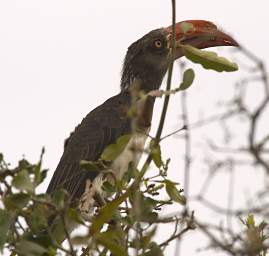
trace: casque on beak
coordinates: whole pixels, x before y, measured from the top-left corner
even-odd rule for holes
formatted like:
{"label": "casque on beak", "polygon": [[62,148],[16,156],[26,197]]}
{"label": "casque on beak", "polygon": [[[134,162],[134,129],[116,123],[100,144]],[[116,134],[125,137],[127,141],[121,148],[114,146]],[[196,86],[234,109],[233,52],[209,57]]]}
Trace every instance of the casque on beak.
{"label": "casque on beak", "polygon": [[[216,25],[211,22],[203,20],[185,20],[187,21],[182,21],[175,24],[176,44],[176,49],[174,59],[181,57],[184,55],[180,44],[188,44],[194,47],[201,49],[218,46],[239,46],[239,44],[230,36],[219,30]],[[170,37],[172,41],[172,25],[164,29],[169,33],[169,37]]]}

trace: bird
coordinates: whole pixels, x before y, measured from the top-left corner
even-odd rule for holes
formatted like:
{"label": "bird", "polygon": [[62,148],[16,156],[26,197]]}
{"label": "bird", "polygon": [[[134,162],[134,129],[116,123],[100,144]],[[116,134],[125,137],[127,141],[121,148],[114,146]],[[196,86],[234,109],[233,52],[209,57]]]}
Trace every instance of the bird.
{"label": "bird", "polygon": [[[121,136],[130,135],[130,138],[123,151],[110,163],[108,167],[117,179],[121,179],[128,169],[128,165],[132,162],[137,165],[141,156],[150,129],[154,105],[156,97],[151,92],[158,91],[169,66],[171,57],[173,61],[184,56],[181,44],[187,44],[195,47],[201,49],[218,46],[238,46],[238,44],[232,37],[218,29],[214,23],[203,20],[186,20],[174,24],[175,34],[175,50],[172,57],[173,39],[173,26],[159,28],[151,31],[133,43],[129,46],[123,63],[120,87],[120,92],[116,95],[111,97],[102,104],[91,111],[74,130],[65,142],[64,151],[47,189],[47,194],[52,195],[56,191],[60,189],[65,189],[68,193],[69,200],[83,215],[88,216],[96,202],[94,195],[98,194],[102,194],[102,185],[104,181],[104,176],[102,172],[85,172],[80,164],[81,160],[94,161],[98,161],[107,146],[116,143]],[[130,114],[130,109],[134,105],[138,112],[134,126],[133,118]],[[148,96],[145,101],[136,96],[141,92]],[[134,154],[133,148],[137,149]]]}

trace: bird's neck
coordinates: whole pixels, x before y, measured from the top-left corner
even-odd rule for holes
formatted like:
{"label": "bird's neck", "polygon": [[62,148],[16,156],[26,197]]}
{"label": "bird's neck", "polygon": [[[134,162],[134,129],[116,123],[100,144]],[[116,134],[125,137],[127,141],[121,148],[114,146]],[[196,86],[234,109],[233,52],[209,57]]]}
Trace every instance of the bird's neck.
{"label": "bird's neck", "polygon": [[146,93],[150,92],[150,91],[159,89],[161,85],[165,72],[160,72],[160,70],[156,71],[152,70],[140,69],[140,70],[136,68],[136,70],[132,69],[132,67],[125,67],[123,70],[122,74],[121,83],[121,90],[124,91],[132,89],[132,86],[139,81],[139,89],[144,91]]}
{"label": "bird's neck", "polygon": [[153,112],[154,105],[155,101],[155,97],[149,95],[146,97],[141,97],[140,88],[140,84],[141,84],[140,80],[136,79],[134,79],[134,80],[126,89],[122,89],[120,94],[126,102],[126,106],[128,107],[127,112],[126,111],[128,117],[132,120],[132,129],[138,131],[143,131],[147,133],[146,131],[150,129]]}

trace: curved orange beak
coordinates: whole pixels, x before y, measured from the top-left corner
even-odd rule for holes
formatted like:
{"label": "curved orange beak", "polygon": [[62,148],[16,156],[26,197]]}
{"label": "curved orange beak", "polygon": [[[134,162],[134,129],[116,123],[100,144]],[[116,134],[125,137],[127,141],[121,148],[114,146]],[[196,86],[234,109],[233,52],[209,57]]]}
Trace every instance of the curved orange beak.
{"label": "curved orange beak", "polygon": [[[203,20],[185,20],[187,21],[182,21],[175,24],[176,45],[176,49],[174,59],[181,57],[184,55],[182,50],[179,44],[188,44],[194,47],[201,49],[218,46],[239,46],[239,44],[230,36],[223,32],[218,29],[216,25],[211,22]],[[172,40],[172,25],[164,29],[169,33],[169,36]]]}

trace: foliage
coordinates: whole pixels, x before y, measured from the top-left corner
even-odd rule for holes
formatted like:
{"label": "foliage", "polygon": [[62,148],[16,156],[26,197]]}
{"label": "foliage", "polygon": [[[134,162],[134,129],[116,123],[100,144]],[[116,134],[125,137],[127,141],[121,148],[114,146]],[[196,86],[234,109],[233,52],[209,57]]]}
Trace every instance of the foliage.
{"label": "foliage", "polygon": [[[200,229],[211,241],[210,247],[216,247],[232,255],[252,255],[263,256],[267,255],[268,241],[268,225],[264,220],[257,224],[256,217],[248,212],[242,212],[248,217],[240,219],[244,227],[235,235],[231,230],[221,227],[206,225],[200,221],[188,207],[188,203],[181,185],[174,181],[169,179],[168,171],[170,159],[164,159],[160,143],[161,139],[161,132],[152,138],[145,152],[147,159],[140,170],[131,164],[123,179],[117,180],[109,171],[109,163],[116,159],[130,141],[130,135],[121,136],[115,143],[108,146],[103,152],[100,159],[96,162],[81,160],[81,167],[86,171],[100,172],[102,170],[106,176],[113,176],[104,182],[103,189],[107,195],[105,200],[96,200],[99,205],[95,207],[95,211],[89,219],[85,219],[70,203],[68,193],[64,190],[58,190],[52,196],[37,192],[38,186],[44,182],[47,172],[42,166],[43,149],[38,163],[33,164],[22,158],[14,169],[5,161],[4,156],[0,153],[0,193],[1,197],[0,212],[0,250],[5,250],[14,255],[36,256],[41,255],[55,255],[60,251],[67,255],[113,255],[125,256],[134,254],[140,256],[159,256],[164,255],[165,248],[173,241],[179,241],[189,230]],[[189,60],[200,64],[206,69],[211,69],[217,71],[234,71],[238,69],[237,65],[214,53],[197,49],[187,45],[182,45],[184,53]],[[254,115],[247,110],[240,97],[234,101],[237,107],[237,113],[247,112],[252,129],[248,137],[250,141],[246,151],[251,154],[259,165],[269,172],[268,164],[263,159],[261,151],[268,140],[268,135],[259,143],[254,143],[254,137],[256,121],[269,99],[268,94]],[[175,89],[162,92],[167,97],[178,92],[187,90],[193,83],[195,75],[193,69],[188,69],[183,72],[182,82]],[[160,242],[155,242],[155,235],[160,225],[166,223],[172,224],[174,228],[169,237],[165,238]],[[71,236],[69,230],[70,224],[82,227],[87,230],[84,235]],[[169,216],[160,215],[161,210],[173,204],[179,208],[178,212]],[[182,23],[182,31],[187,33],[192,28],[189,23]],[[186,152],[185,169],[187,174],[191,157]],[[152,160],[154,164],[154,175],[149,176],[148,172]],[[190,132],[185,117],[184,127],[172,134],[184,130]],[[220,240],[216,234],[217,232],[227,239]],[[200,203],[204,201],[202,192],[199,196]],[[214,172],[224,163],[217,163]],[[255,208],[256,212],[261,213],[264,209]],[[63,239],[67,239],[67,245],[62,245]],[[148,95],[142,95],[142,100],[146,100]],[[264,73],[263,78],[266,84],[267,79]],[[259,66],[264,71],[263,66],[259,62]],[[164,124],[160,122],[161,131]],[[186,136],[186,145],[189,138]],[[224,209],[226,215],[228,210]],[[217,211],[221,211],[217,206]],[[234,214],[238,219],[238,214]]]}
{"label": "foliage", "polygon": [[[44,182],[47,172],[42,166],[43,149],[38,164],[32,164],[23,158],[14,169],[5,161],[4,156],[0,153],[0,190],[1,194],[0,217],[0,250],[6,249],[13,255],[37,256],[42,255],[56,255],[58,250],[68,255],[116,255],[123,256],[135,253],[140,256],[164,255],[164,250],[169,243],[182,237],[185,233],[198,227],[212,237],[205,228],[186,207],[187,202],[183,190],[178,183],[168,179],[168,170],[170,159],[163,159],[161,147],[161,133],[158,133],[151,141],[145,151],[148,157],[140,171],[131,164],[128,171],[122,180],[118,180],[114,177],[105,181],[102,188],[106,193],[105,201],[98,201],[99,205],[89,220],[83,218],[78,210],[70,205],[68,192],[59,189],[51,196],[38,192],[37,187]],[[254,222],[254,215],[250,215],[242,221],[246,229],[241,232],[245,235],[243,239],[244,249],[240,251],[253,252],[260,256],[265,256],[267,251],[265,243],[267,239],[266,233],[267,223],[262,222],[258,225]],[[86,171],[100,172],[106,169],[105,175],[112,175],[109,171],[109,163],[117,158],[129,143],[131,136],[127,135],[118,138],[115,144],[109,145],[103,152],[100,159],[96,162],[81,160],[81,167]],[[187,57],[192,61],[200,63],[203,67],[219,71],[237,71],[237,66],[225,59],[217,56],[216,54],[198,50],[188,46],[182,46]],[[167,97],[178,92],[186,90],[192,85],[195,75],[193,69],[187,69],[183,74],[182,81],[179,86],[172,90],[161,92]],[[175,231],[161,242],[155,242],[155,236],[158,226],[164,223],[174,224]],[[163,208],[172,204],[179,204],[183,213],[165,217],[159,214]],[[69,230],[70,224],[84,227],[87,232],[83,235],[71,236]],[[152,160],[155,174],[151,176],[146,175]],[[213,237],[215,245],[223,246]],[[67,239],[67,246],[62,245],[63,239]],[[146,100],[148,95],[142,95],[142,100]],[[189,128],[185,126],[180,131]],[[222,247],[230,251],[229,247]]]}
{"label": "foliage", "polygon": [[201,64],[205,69],[211,69],[220,72],[227,71],[225,72],[230,72],[237,71],[238,67],[236,63],[231,62],[225,58],[224,57],[220,57],[214,52],[202,50],[196,48],[190,45],[181,45],[181,46],[186,57],[193,62]]}
{"label": "foliage", "polygon": [[[52,197],[45,194],[36,193],[37,188],[44,180],[47,170],[42,168],[42,161],[43,151],[38,164],[31,164],[26,159],[21,160],[15,168],[10,168],[2,156],[0,165],[1,197],[3,204],[0,210],[0,245],[2,249],[7,248],[15,255],[55,255],[57,249],[69,254],[75,254],[74,244],[89,246],[80,254],[85,255],[85,250],[95,251],[102,256],[109,252],[115,255],[129,255],[128,250],[135,250],[141,255],[150,255],[154,253],[162,256],[162,247],[152,241],[158,224],[161,220],[159,213],[162,207],[177,202],[184,204],[183,190],[178,190],[175,183],[167,179],[167,168],[161,159],[160,150],[152,149],[152,154],[158,163],[158,172],[154,177],[141,179],[142,186],[138,184],[129,187],[127,182],[132,182],[137,178],[137,174],[131,167],[123,181],[117,181],[116,188],[116,196],[112,196],[108,202],[100,208],[91,221],[91,225],[81,217],[79,212],[69,206],[67,191],[56,191]],[[67,236],[67,227],[70,222],[87,227],[88,233],[84,236],[77,236],[70,238],[68,234],[70,244],[68,249],[61,247],[61,238]],[[119,139],[116,147],[106,149],[107,155],[111,155],[108,150],[113,150],[113,154],[118,154],[122,149],[121,143],[126,144],[125,139]],[[160,200],[157,195],[165,188],[170,198],[166,200]],[[61,220],[51,228],[50,221],[51,217]],[[104,188],[109,193],[112,185]],[[83,161],[83,166],[87,168],[87,162]],[[94,165],[91,161],[90,168]]]}
{"label": "foliage", "polygon": [[[173,203],[186,204],[186,200],[182,193],[184,189],[178,189],[177,184],[167,178],[167,173],[169,161],[162,158],[160,145],[153,140],[151,141],[148,153],[149,159],[155,163],[156,173],[153,177],[144,177],[149,165],[145,165],[144,171],[140,172],[131,164],[123,180],[107,180],[102,187],[108,196],[106,204],[101,203],[98,210],[92,217],[90,221],[83,218],[78,211],[69,204],[67,191],[58,190],[51,196],[37,192],[37,188],[45,179],[47,170],[42,168],[43,149],[40,159],[37,164],[31,164],[26,159],[21,160],[14,169],[8,165],[1,154],[0,174],[1,194],[2,205],[0,211],[0,249],[6,248],[14,255],[56,255],[57,250],[73,255],[78,254],[84,255],[95,252],[99,255],[106,255],[110,253],[114,255],[129,255],[130,251],[136,251],[138,255],[163,255],[163,248],[182,233],[173,234],[174,238],[169,237],[166,241],[159,243],[154,242],[154,235],[159,223],[166,222],[178,222],[177,216],[164,220],[159,215],[162,208]],[[103,152],[99,161],[93,162],[81,160],[81,167],[87,171],[99,171],[108,168],[110,161],[112,161],[124,150],[130,139],[130,135],[119,137],[116,143],[108,146]],[[88,231],[85,236],[70,237],[68,223],[86,227]],[[189,69],[184,73],[183,80],[178,90],[185,90],[192,84],[194,77],[194,71]],[[188,229],[193,229],[182,216],[180,225]],[[68,249],[60,244],[65,237],[68,241]],[[167,194],[166,199],[160,199],[159,195],[164,190]],[[74,245],[82,245],[82,251],[74,249]]]}
{"label": "foliage", "polygon": [[265,241],[268,240],[268,234],[266,237],[266,229],[268,225],[265,221],[261,221],[257,226],[254,216],[254,215],[249,214],[245,220],[240,219],[242,220],[241,221],[244,225],[246,228],[245,235],[246,233],[246,246],[248,251],[258,256],[266,256],[267,254],[267,250],[266,246]]}

